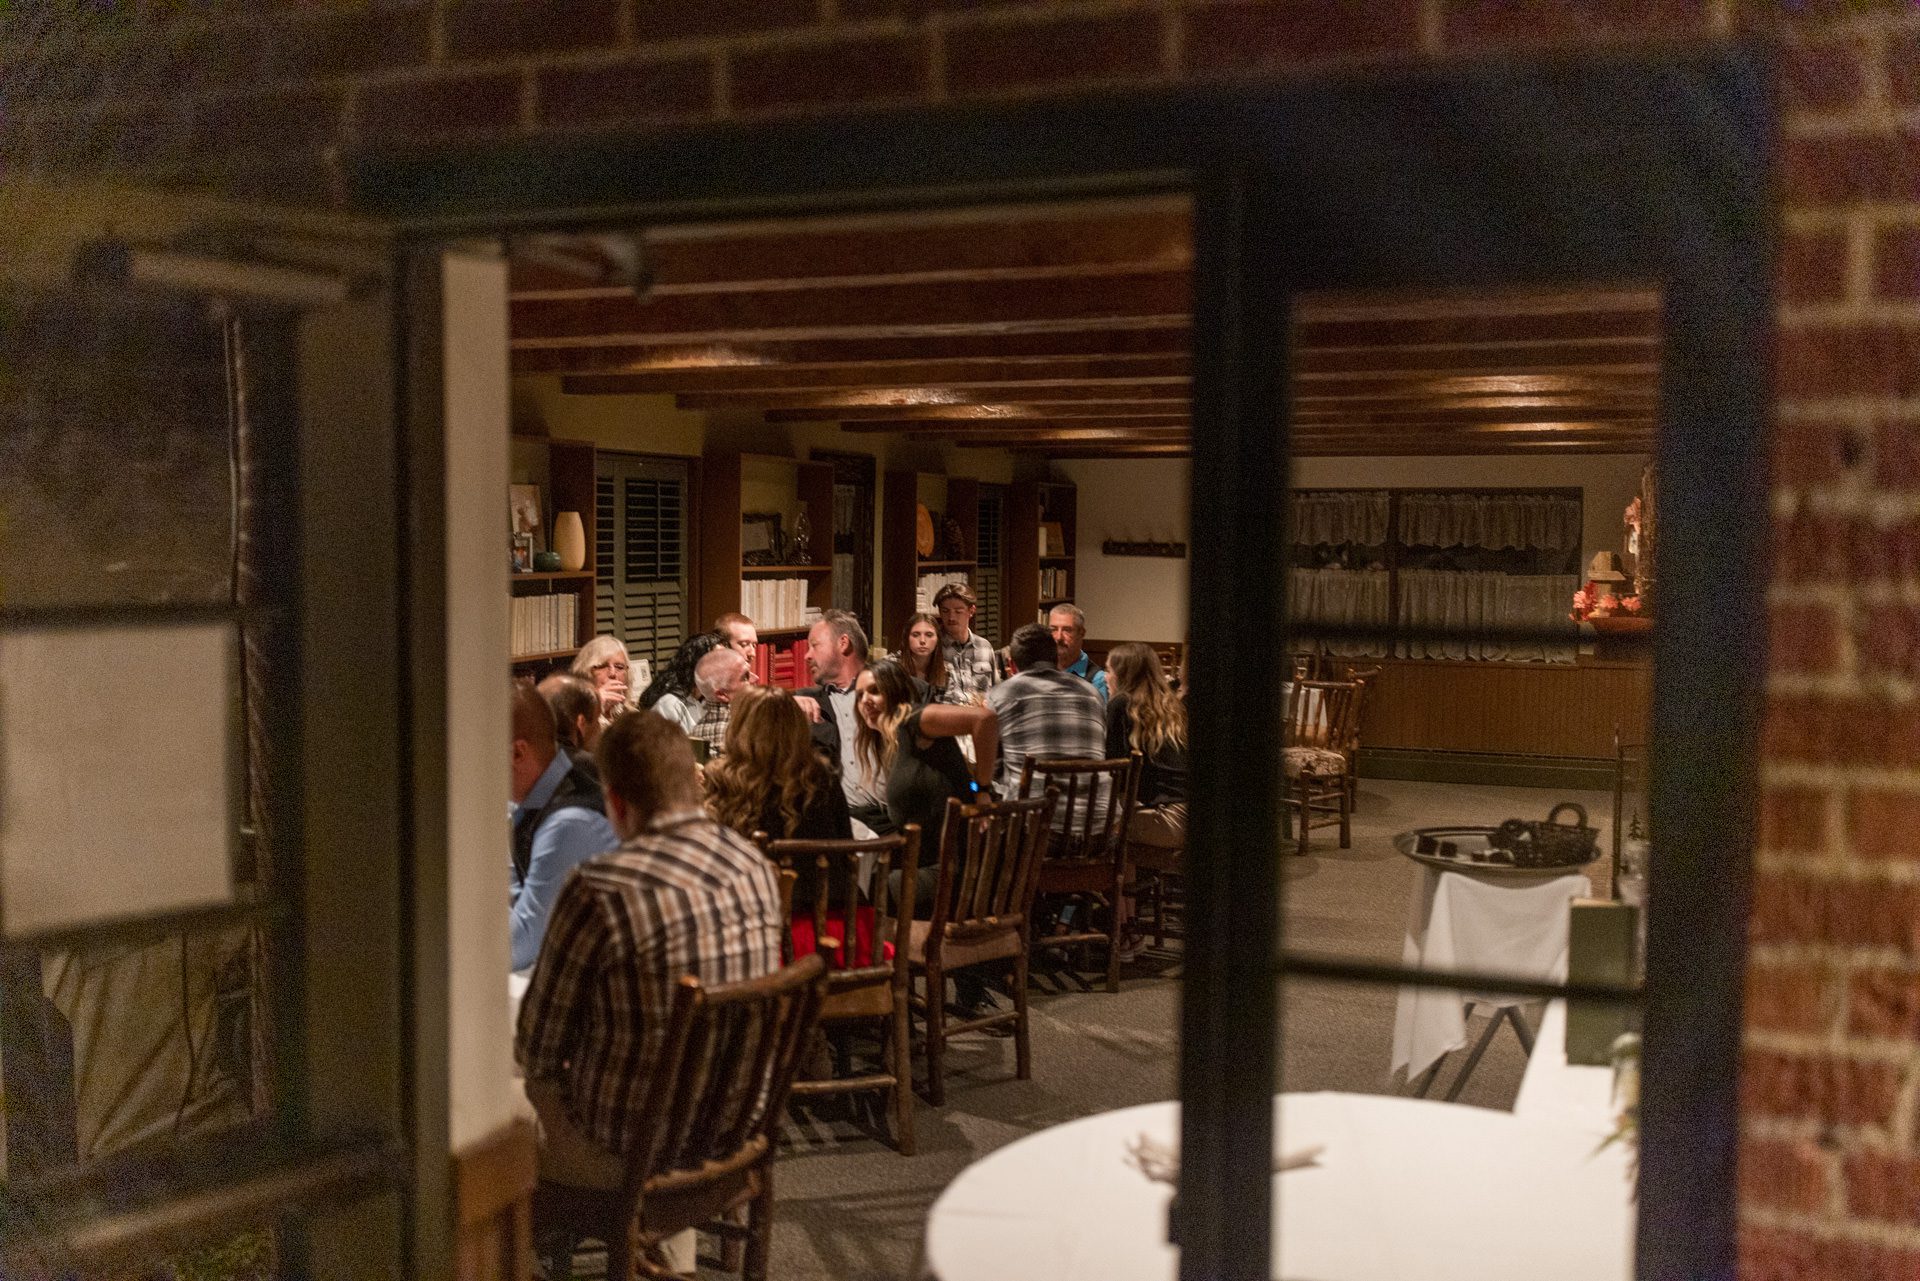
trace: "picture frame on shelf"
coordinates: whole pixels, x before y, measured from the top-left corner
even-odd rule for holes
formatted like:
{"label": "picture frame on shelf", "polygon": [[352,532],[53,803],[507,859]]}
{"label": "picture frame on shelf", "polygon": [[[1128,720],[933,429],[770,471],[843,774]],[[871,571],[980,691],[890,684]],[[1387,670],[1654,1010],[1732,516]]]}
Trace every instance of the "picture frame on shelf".
{"label": "picture frame on shelf", "polygon": [[540,487],[535,484],[514,484],[509,486],[510,528],[514,536],[529,536],[532,540],[532,551],[545,550]]}
{"label": "picture frame on shelf", "polygon": [[744,564],[771,565],[780,563],[783,548],[782,515],[776,512],[743,512],[741,517],[742,525],[742,559]]}
{"label": "picture frame on shelf", "polygon": [[515,573],[527,573],[533,570],[534,538],[531,533],[514,533],[510,540],[510,570]]}

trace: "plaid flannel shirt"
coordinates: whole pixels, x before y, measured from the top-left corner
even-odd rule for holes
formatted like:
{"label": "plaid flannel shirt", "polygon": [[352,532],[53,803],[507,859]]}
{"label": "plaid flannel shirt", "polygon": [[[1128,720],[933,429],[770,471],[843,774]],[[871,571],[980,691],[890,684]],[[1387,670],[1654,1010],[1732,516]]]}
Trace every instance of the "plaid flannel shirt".
{"label": "plaid flannel shirt", "polygon": [[643,1129],[638,1120],[664,1040],[675,984],[685,974],[711,985],[759,977],[780,968],[783,923],[776,871],[753,845],[695,810],[665,816],[620,849],[580,865],[567,881],[551,914],[544,944],[521,1008],[515,1050],[527,1080],[562,1081],[570,1118],[607,1150],[624,1155]]}
{"label": "plaid flannel shirt", "polygon": [[1017,790],[1027,758],[1103,759],[1106,733],[1104,706],[1097,691],[1083,678],[1061,671],[1051,664],[1035,664],[994,687],[987,695],[987,705],[998,715],[1000,758],[998,778],[1001,794],[1009,797]]}
{"label": "plaid flannel shirt", "polygon": [[970,703],[976,694],[985,694],[999,682],[994,647],[983,637],[971,633],[965,642],[957,642],[943,636],[941,642],[949,673],[949,681],[945,701],[958,704]]}

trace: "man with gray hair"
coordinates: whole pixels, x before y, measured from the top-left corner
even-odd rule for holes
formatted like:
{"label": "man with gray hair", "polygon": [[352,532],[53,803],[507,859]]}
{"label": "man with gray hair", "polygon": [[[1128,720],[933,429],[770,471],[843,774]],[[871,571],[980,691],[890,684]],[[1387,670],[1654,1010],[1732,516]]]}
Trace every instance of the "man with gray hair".
{"label": "man with gray hair", "polygon": [[1085,613],[1078,607],[1068,601],[1053,606],[1048,615],[1048,627],[1056,646],[1058,669],[1088,680],[1098,692],[1103,703],[1109,698],[1109,690],[1104,669],[1094,667],[1083,646],[1086,629]]}
{"label": "man with gray hair", "polygon": [[710,650],[695,666],[695,695],[690,701],[673,694],[664,694],[651,710],[680,727],[693,741],[705,744],[709,755],[718,755],[723,750],[732,697],[741,685],[752,681],[749,662],[735,649],[723,646]]}

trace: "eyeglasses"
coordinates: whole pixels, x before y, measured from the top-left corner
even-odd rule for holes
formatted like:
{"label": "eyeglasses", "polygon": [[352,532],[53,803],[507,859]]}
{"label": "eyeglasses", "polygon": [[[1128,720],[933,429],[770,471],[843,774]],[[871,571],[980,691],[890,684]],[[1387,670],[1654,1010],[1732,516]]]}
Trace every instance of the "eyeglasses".
{"label": "eyeglasses", "polygon": [[616,659],[592,665],[588,668],[590,673],[595,673],[605,670],[614,670],[624,672],[630,670],[630,666],[628,662]]}

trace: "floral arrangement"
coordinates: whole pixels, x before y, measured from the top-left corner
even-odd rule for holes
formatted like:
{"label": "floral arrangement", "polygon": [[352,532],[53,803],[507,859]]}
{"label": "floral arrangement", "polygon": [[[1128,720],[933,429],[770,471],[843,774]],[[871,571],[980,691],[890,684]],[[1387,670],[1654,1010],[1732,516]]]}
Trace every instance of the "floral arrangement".
{"label": "floral arrangement", "polygon": [[1612,616],[1618,614],[1638,614],[1643,606],[1639,595],[1618,596],[1606,585],[1591,581],[1573,594],[1570,618],[1575,621],[1584,621],[1591,618]]}

